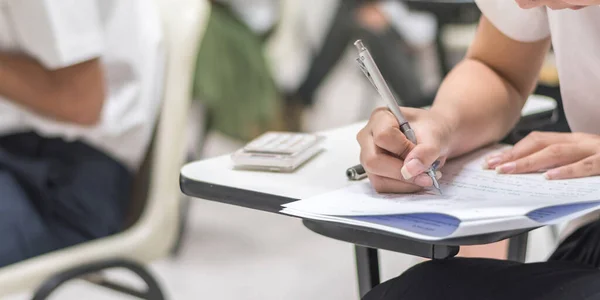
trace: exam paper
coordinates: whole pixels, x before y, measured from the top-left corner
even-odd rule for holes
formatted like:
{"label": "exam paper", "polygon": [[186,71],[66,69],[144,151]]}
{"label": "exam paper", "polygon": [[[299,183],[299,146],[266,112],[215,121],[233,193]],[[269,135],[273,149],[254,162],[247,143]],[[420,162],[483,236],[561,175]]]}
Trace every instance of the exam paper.
{"label": "exam paper", "polygon": [[540,174],[512,175],[500,175],[494,171],[482,169],[484,157],[500,150],[503,146],[498,145],[478,151],[469,155],[450,161],[442,170],[444,175],[440,182],[444,194],[440,195],[433,191],[426,191],[416,194],[399,195],[395,194],[377,194],[368,182],[361,182],[333,192],[286,204],[281,212],[305,218],[334,222],[376,229],[418,239],[433,241],[488,233],[521,229],[535,228],[543,225],[557,223],[575,218],[600,208],[600,177],[557,181],[548,181]]}
{"label": "exam paper", "polygon": [[[409,195],[387,194],[377,194],[368,182],[363,182],[335,191],[314,197],[286,204],[284,212],[307,213],[313,215],[344,216],[382,216],[416,214],[440,214],[447,215],[462,221],[470,221],[488,219],[498,219],[525,216],[538,211],[537,218],[529,217],[534,220],[555,220],[565,218],[564,214],[553,212],[551,208],[562,211],[570,211],[566,206],[580,204],[579,208],[566,215],[572,215],[579,212],[592,210],[600,204],[600,177],[555,181],[546,180],[541,174],[509,175],[501,175],[492,170],[482,170],[484,157],[500,150],[502,146],[494,146],[451,161],[442,170],[443,176],[440,182],[444,195],[439,195],[431,190]],[[540,218],[541,215],[550,215],[554,218]],[[546,211],[540,210],[547,207]]]}

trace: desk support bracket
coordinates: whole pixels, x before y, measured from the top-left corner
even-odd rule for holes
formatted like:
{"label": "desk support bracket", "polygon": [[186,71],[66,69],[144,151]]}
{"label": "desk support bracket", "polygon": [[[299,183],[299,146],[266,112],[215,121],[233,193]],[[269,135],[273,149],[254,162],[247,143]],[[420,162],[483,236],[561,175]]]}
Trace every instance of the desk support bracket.
{"label": "desk support bracket", "polygon": [[378,250],[376,249],[354,245],[355,252],[357,273],[359,294],[362,299],[371,289],[380,283],[379,261],[378,254]]}
{"label": "desk support bracket", "polygon": [[528,233],[526,232],[519,235],[514,236],[509,239],[508,252],[508,260],[520,262],[525,262],[528,242]]}

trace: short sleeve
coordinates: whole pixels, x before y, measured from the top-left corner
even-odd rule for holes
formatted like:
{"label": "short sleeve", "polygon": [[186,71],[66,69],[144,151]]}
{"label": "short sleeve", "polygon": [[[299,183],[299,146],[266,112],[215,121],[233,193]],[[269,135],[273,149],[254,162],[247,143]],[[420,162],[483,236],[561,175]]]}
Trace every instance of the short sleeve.
{"label": "short sleeve", "polygon": [[36,59],[48,69],[59,69],[101,56],[104,50],[104,34],[97,0],[9,0],[8,5],[9,13],[21,50]]}
{"label": "short sleeve", "polygon": [[475,0],[483,15],[497,28],[508,37],[515,40],[523,42],[532,42],[544,39],[550,35],[550,28],[546,8],[542,7],[527,9],[521,9],[514,0]]}

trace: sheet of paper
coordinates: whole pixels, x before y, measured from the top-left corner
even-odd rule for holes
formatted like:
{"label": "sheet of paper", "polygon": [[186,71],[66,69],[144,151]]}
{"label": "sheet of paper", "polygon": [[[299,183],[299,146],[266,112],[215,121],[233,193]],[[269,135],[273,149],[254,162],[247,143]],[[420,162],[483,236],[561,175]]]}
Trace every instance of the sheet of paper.
{"label": "sheet of paper", "polygon": [[363,182],[332,192],[284,205],[287,208],[316,215],[349,216],[398,215],[400,214],[431,213],[443,214],[455,217],[462,221],[519,216],[524,216],[528,213],[545,207],[577,203],[589,203],[593,206],[598,204],[593,202],[600,200],[600,177],[557,181],[548,181],[540,174],[512,175],[501,175],[491,170],[482,170],[483,157],[499,150],[499,146],[494,146],[449,162],[442,170],[444,175],[440,181],[444,194],[440,196],[432,190],[410,195],[379,194],[374,191],[368,182]]}

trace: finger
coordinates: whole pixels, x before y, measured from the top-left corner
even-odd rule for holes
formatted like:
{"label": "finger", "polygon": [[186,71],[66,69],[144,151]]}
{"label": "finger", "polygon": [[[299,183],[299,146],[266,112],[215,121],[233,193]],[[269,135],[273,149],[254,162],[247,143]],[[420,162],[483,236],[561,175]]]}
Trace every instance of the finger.
{"label": "finger", "polygon": [[368,176],[372,186],[377,192],[382,193],[413,193],[421,190],[423,188],[419,186],[399,180],[396,180],[389,178],[378,176],[373,174],[369,174]]}
{"label": "finger", "polygon": [[554,144],[567,143],[573,141],[572,134],[568,133],[544,132],[540,132],[534,131],[517,143],[512,148],[496,154],[489,156],[486,161],[484,168],[493,169],[501,164],[519,159],[539,151],[548,146]]}
{"label": "finger", "polygon": [[404,135],[400,130],[397,120],[389,110],[382,110],[373,118],[373,122],[371,126],[371,132],[374,141],[377,146],[399,157],[403,157],[412,149],[413,145]]}
{"label": "finger", "polygon": [[[417,176],[416,176],[412,182],[417,185],[424,187],[429,187],[433,186],[433,181],[431,177],[427,174],[421,174]],[[442,177],[442,173],[440,171],[436,171],[436,179],[438,179],[438,180]]]}
{"label": "finger", "polygon": [[361,151],[361,155],[360,160],[367,173],[398,180],[402,179],[401,171],[400,171],[403,166],[403,162],[401,159],[392,156],[385,152],[381,149],[373,145],[375,149],[371,149],[368,146],[365,151]]}
{"label": "finger", "polygon": [[372,174],[397,180],[401,180],[402,178],[400,170],[403,168],[403,160],[400,159],[391,155],[385,150],[377,146],[373,141],[373,136],[367,135],[362,137],[361,138],[361,142],[360,162],[368,174]]}
{"label": "finger", "polygon": [[593,154],[593,153],[583,148],[577,144],[554,144],[532,154],[514,161],[505,163],[495,168],[497,172],[503,174],[516,174],[536,172],[543,170],[576,162]]}
{"label": "finger", "polygon": [[367,125],[358,132],[356,136],[356,140],[357,140],[361,148],[361,149],[368,143],[369,139],[372,139],[370,132],[370,128]]}
{"label": "finger", "polygon": [[[400,171],[403,165],[403,161],[384,153],[379,153],[371,159],[361,157],[361,162],[367,174],[387,178],[393,180],[398,180],[423,187],[429,187],[433,185],[433,180],[429,175],[424,173],[412,178],[408,180],[403,179]],[[440,179],[442,175],[441,171],[436,171],[436,178]]]}
{"label": "finger", "polygon": [[384,107],[380,107],[375,109],[372,114],[370,118],[371,127],[385,127],[383,128],[392,127],[399,128],[399,124],[397,120],[393,114],[390,110]]}
{"label": "finger", "polygon": [[365,143],[367,138],[372,135],[373,127],[380,127],[384,128],[393,127],[400,128],[397,122],[391,113],[384,108],[380,107],[373,111],[369,120],[365,127],[362,128],[358,133],[356,137],[358,141],[361,146]]}
{"label": "finger", "polygon": [[433,163],[439,158],[441,151],[439,145],[433,144],[427,144],[419,144],[410,151],[406,157],[405,161],[404,166],[401,171],[404,179],[408,180],[421,174],[430,168]]}
{"label": "finger", "polygon": [[547,171],[544,175],[545,179],[552,180],[578,178],[600,175],[600,155],[593,155],[595,156],[590,156],[577,162],[568,165],[553,169]]}
{"label": "finger", "polygon": [[379,147],[399,157],[405,157],[407,153],[411,151],[414,147],[414,146],[397,127],[373,127],[373,139],[375,144]]}

